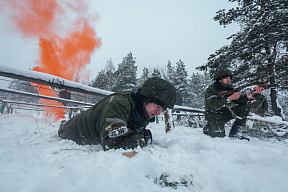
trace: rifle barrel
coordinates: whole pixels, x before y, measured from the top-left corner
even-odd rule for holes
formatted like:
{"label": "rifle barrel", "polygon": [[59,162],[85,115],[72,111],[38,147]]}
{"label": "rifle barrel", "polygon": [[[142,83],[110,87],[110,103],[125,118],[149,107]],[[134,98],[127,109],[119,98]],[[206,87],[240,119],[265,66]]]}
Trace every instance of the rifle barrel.
{"label": "rifle barrel", "polygon": [[288,85],[273,84],[264,84],[262,85],[257,85],[260,87],[264,87],[265,89],[272,88],[288,88]]}

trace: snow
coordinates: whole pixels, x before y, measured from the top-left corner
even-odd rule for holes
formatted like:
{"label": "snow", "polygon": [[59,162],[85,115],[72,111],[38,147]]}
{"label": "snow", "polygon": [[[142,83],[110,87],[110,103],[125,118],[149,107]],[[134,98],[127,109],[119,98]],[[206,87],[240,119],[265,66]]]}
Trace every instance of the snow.
{"label": "snow", "polygon": [[[19,191],[24,192],[52,192],[83,191],[87,192],[94,191],[109,192],[164,191],[231,192],[249,191],[254,192],[283,192],[288,190],[288,149],[285,141],[264,141],[253,138],[248,142],[244,140],[231,140],[227,138],[211,138],[202,134],[202,129],[180,126],[176,126],[174,130],[165,134],[165,126],[163,120],[157,124],[153,123],[148,125],[153,135],[153,144],[138,150],[138,154],[131,158],[122,155],[123,150],[117,150],[103,151],[101,146],[80,146],[71,141],[58,139],[57,132],[61,120],[55,122],[42,116],[42,112],[32,114],[19,112],[7,115],[0,114],[0,186],[1,192]],[[187,186],[178,185],[177,190],[170,187],[162,187],[159,180],[161,175],[166,175],[168,182],[174,182],[187,181]]]}
{"label": "snow", "polygon": [[269,116],[261,117],[257,115],[256,115],[253,113],[250,114],[252,115],[248,117],[251,119],[255,119],[269,122],[277,124],[283,124],[288,125],[288,122],[286,121],[282,121],[282,118],[278,116],[271,116],[271,117]]}

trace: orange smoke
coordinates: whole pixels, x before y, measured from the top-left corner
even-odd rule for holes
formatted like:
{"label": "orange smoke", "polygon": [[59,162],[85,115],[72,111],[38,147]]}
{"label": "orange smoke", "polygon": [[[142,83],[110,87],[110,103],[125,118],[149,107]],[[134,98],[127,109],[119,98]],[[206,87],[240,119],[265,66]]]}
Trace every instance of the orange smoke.
{"label": "orange smoke", "polygon": [[20,31],[24,35],[28,37],[37,37],[47,35],[51,30],[55,24],[54,20],[57,13],[58,14],[63,14],[63,10],[56,0],[51,0],[47,1],[43,0],[4,0],[5,4],[10,7],[13,11],[11,18],[15,22],[16,26]]}
{"label": "orange smoke", "polygon": [[[44,114],[49,117],[56,119],[54,120],[59,120],[59,118],[65,118],[64,112],[64,108],[50,107],[46,107],[43,109],[46,113]],[[37,90],[40,95],[50,96],[53,97],[57,97],[56,93],[53,91],[51,91],[50,87],[45,85],[41,85],[41,87],[38,87]],[[40,99],[43,104],[48,105],[53,105],[60,106],[63,105],[56,101],[44,99]],[[38,85],[35,83],[30,83],[33,84],[31,85],[36,87]]]}
{"label": "orange smoke", "polygon": [[[34,67],[33,70],[50,74],[70,80],[75,80],[75,78],[79,78],[79,74],[84,71],[86,72],[85,78],[87,79],[86,65],[90,63],[92,54],[94,53],[95,49],[101,47],[101,39],[97,38],[96,32],[91,26],[91,22],[94,22],[95,18],[84,14],[88,13],[88,7],[84,0],[78,0],[68,1],[70,2],[51,0],[48,1],[44,0],[5,0],[6,5],[9,5],[14,11],[11,17],[20,32],[26,37],[34,37],[39,38],[39,53],[40,59],[35,62],[39,65]],[[64,108],[49,108],[49,114],[53,113],[56,120],[63,117]],[[47,86],[42,86],[42,88],[38,90],[41,95],[51,96],[56,97],[56,93]],[[41,102],[48,105],[62,105],[55,101],[41,99]],[[72,12],[74,16],[70,16]],[[73,18],[70,23],[71,18]]]}
{"label": "orange smoke", "polygon": [[84,19],[82,28],[78,31],[74,31],[70,34],[65,39],[53,38],[47,39],[43,38],[39,38],[40,54],[39,66],[33,68],[33,70],[47,73],[64,78],[70,80],[74,80],[77,73],[85,69],[86,65],[90,62],[91,57],[96,47],[100,47],[101,41],[95,38],[96,34],[93,28],[89,25],[87,20]]}

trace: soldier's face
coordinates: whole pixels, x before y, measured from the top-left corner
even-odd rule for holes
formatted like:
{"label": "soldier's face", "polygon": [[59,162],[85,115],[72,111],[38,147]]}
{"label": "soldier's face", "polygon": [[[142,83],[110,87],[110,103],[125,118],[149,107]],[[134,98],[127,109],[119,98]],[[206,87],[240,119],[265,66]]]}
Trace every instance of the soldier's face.
{"label": "soldier's face", "polygon": [[163,110],[161,106],[159,105],[154,104],[156,103],[148,103],[145,108],[150,118],[153,118],[155,116],[160,115],[160,114],[162,111]]}
{"label": "soldier's face", "polygon": [[226,77],[221,80],[218,81],[222,82],[224,85],[229,85],[231,81],[231,77],[229,76],[227,77]]}

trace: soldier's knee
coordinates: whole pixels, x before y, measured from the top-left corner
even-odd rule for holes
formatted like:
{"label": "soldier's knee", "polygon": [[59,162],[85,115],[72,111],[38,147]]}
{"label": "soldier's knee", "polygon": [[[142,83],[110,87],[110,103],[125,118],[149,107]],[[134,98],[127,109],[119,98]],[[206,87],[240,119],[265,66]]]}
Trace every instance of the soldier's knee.
{"label": "soldier's knee", "polygon": [[215,131],[211,131],[211,135],[210,136],[214,138],[217,137],[221,137],[221,138],[225,137],[225,130],[213,130]]}
{"label": "soldier's knee", "polygon": [[212,128],[208,122],[205,127],[203,129],[203,133],[207,135],[213,137],[211,138],[220,137],[225,137],[225,130],[223,125],[223,127],[220,125],[216,126],[218,127],[212,126]]}

